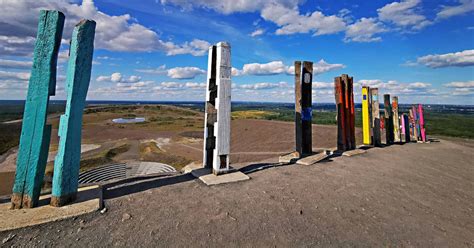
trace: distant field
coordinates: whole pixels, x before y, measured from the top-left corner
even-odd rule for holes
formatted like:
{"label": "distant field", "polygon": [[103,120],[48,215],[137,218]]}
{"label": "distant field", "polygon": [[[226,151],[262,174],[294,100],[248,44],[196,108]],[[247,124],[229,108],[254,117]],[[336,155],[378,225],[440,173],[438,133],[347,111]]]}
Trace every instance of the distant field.
{"label": "distant field", "polygon": [[[446,113],[435,111],[425,109],[425,116],[427,135],[438,135],[474,139],[474,114],[468,113]],[[290,109],[278,109],[274,110],[267,108],[256,109],[252,108],[245,110],[245,108],[237,108],[239,109],[232,114],[233,119],[260,119],[286,121],[294,121],[294,110]],[[330,125],[336,125],[336,111],[320,110],[313,110],[313,124]],[[356,118],[355,123],[356,127],[362,127],[361,110],[356,110]]]}
{"label": "distant field", "polygon": [[[102,126],[106,129],[109,124],[120,127],[124,125],[106,123],[106,120],[119,117],[134,117],[147,116],[147,122],[127,125],[127,129],[149,131],[201,131],[203,127],[202,116],[198,117],[195,113],[203,111],[203,104],[176,104],[187,108],[162,107],[164,105],[107,105],[89,106],[84,112],[84,128],[91,126]],[[439,135],[474,139],[474,113],[467,111],[463,112],[461,107],[455,106],[447,110],[445,106],[441,107],[433,107],[425,109],[427,134]],[[254,119],[275,120],[292,122],[294,118],[294,108],[292,104],[244,103],[232,103],[232,119]],[[0,155],[18,145],[21,128],[21,122],[6,124],[2,122],[20,119],[23,113],[23,105],[19,104],[0,105]],[[336,125],[336,114],[334,106],[330,104],[324,105],[315,105],[313,112],[313,124]],[[49,114],[58,115],[64,110],[64,104],[55,104],[49,106]],[[360,110],[356,110],[356,126],[361,128],[361,115]],[[51,122],[54,129],[58,127],[58,118],[53,118]],[[56,144],[52,143],[53,149]]]}

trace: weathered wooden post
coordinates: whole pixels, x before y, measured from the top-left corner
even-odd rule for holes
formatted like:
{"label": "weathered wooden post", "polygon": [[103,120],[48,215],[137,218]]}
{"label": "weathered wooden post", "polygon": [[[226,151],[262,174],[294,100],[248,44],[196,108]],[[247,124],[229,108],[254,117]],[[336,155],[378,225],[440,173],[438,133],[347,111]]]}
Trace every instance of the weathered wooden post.
{"label": "weathered wooden post", "polygon": [[400,124],[399,120],[398,103],[398,96],[393,96],[392,99],[392,106],[393,124],[394,138],[394,142],[400,142]]}
{"label": "weathered wooden post", "polygon": [[355,149],[355,115],[354,111],[353,90],[353,78],[348,76],[347,74],[344,74],[340,77],[335,77],[335,93],[337,112],[338,133],[337,138],[337,148],[339,151],[343,151]]}
{"label": "weathered wooden post", "polygon": [[301,61],[295,61],[295,116],[296,150],[299,154],[300,157],[311,154],[312,152],[312,80],[313,62],[303,61],[303,68],[301,68]]}
{"label": "weathered wooden post", "polygon": [[372,144],[371,139],[371,131],[372,123],[370,115],[370,88],[366,86],[365,85],[362,89],[362,117],[363,137],[363,144],[366,145],[370,145]]}
{"label": "weathered wooden post", "polygon": [[94,45],[95,28],[96,24],[94,21],[84,20],[78,23],[74,29],[72,37],[66,82],[67,100],[65,114],[61,116],[58,134],[60,138],[58,152],[54,164],[54,170],[51,204],[53,206],[62,206],[75,200],[78,187],[78,180],[80,164],[81,148],[82,116],[90,80]]}
{"label": "weathered wooden post", "polygon": [[217,175],[228,172],[230,168],[229,166],[230,140],[231,104],[231,46],[226,42],[220,42],[209,48],[208,67],[208,74],[206,98],[204,142],[203,167],[208,168],[212,168],[213,173]]}
{"label": "weathered wooden post", "polygon": [[414,137],[415,141],[419,141],[420,140],[419,129],[419,121],[418,117],[417,108],[414,106],[412,106],[413,119],[413,123]]}
{"label": "weathered wooden post", "polygon": [[418,111],[420,127],[421,138],[423,142],[426,142],[426,138],[425,125],[424,117],[423,108],[421,104],[418,104]]}
{"label": "weathered wooden post", "polygon": [[381,136],[380,129],[381,131],[380,120],[379,97],[378,96],[378,88],[371,88],[370,91],[371,104],[371,108],[372,116],[371,114],[372,120],[372,125],[373,129],[372,133],[373,133],[372,139],[373,141],[373,145],[377,147],[381,146]]}
{"label": "weathered wooden post", "polygon": [[389,94],[385,94],[384,97],[384,116],[385,120],[386,138],[386,144],[393,144],[394,140],[393,121],[393,114],[390,101],[390,96]]}
{"label": "weathered wooden post", "polygon": [[34,51],[33,65],[29,81],[27,97],[25,104],[17,163],[15,180],[11,202],[14,209],[25,207],[30,208],[37,206],[38,202],[46,166],[50,141],[51,131],[51,125],[46,125],[47,113],[49,97],[55,94],[56,81],[56,71],[58,52],[61,41],[65,17],[63,13],[57,11],[41,10],[38,27],[38,31]]}
{"label": "weathered wooden post", "polygon": [[410,142],[410,129],[409,118],[407,114],[403,114],[402,117],[403,125],[403,133],[405,136],[405,142]]}

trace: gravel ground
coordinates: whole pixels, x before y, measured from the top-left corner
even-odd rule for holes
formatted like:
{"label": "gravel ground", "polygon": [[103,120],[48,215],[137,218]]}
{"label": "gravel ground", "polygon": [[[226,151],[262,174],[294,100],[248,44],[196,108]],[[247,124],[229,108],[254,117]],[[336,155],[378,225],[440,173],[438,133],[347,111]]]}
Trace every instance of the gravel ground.
{"label": "gravel ground", "polygon": [[271,168],[251,173],[251,181],[209,187],[188,175],[142,181],[105,191],[107,212],[90,214],[71,219],[13,231],[0,233],[1,246],[36,246],[85,247],[110,246],[187,247],[191,246],[222,247],[250,246],[254,247],[351,246],[364,247],[368,246],[423,247],[474,247],[474,171],[473,160],[474,148],[464,146],[455,141],[441,140],[430,144],[409,144],[370,149],[367,153],[353,157],[336,157],[313,166],[298,166],[294,165]]}

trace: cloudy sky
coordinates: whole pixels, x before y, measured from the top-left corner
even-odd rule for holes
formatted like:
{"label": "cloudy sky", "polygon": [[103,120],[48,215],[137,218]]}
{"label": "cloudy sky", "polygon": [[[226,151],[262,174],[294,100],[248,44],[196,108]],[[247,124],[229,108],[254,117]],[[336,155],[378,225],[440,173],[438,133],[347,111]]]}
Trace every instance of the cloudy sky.
{"label": "cloudy sky", "polygon": [[399,96],[401,103],[431,103],[474,104],[474,0],[329,1],[325,0],[167,0],[118,1],[112,0],[90,1],[44,1],[0,0],[0,99],[24,99],[26,94],[39,13],[40,9],[54,9],[62,11],[67,17],[59,56],[56,99],[65,99],[64,84],[67,67],[69,41],[74,25],[82,18],[95,20],[97,24],[92,76],[87,100],[149,100],[204,101],[208,46],[221,41],[228,41],[232,47],[232,99],[236,101],[257,101],[290,102],[294,99],[294,60],[314,61],[313,102],[334,102],[333,85],[334,77],[344,73],[355,77],[356,101],[360,100],[360,86],[365,85],[379,88],[381,92]]}

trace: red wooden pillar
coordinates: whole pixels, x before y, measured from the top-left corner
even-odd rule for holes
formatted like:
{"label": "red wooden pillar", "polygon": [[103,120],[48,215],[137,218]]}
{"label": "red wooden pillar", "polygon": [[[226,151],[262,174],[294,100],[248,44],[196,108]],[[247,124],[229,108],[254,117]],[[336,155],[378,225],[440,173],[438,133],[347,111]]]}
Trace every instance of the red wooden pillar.
{"label": "red wooden pillar", "polygon": [[343,151],[355,149],[355,111],[354,107],[353,86],[353,78],[348,76],[347,74],[344,74],[340,77],[335,77],[335,94],[337,110],[337,122],[338,126],[337,143],[337,150]]}

